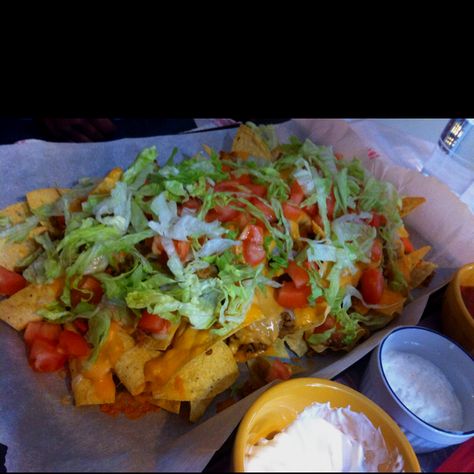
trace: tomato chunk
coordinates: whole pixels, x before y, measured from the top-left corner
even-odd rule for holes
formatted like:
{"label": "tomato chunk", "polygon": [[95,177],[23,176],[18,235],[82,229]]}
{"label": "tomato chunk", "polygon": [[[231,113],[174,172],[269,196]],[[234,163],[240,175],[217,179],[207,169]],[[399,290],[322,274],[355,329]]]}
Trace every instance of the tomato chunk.
{"label": "tomato chunk", "polygon": [[304,197],[304,192],[296,179],[292,184],[290,188],[290,196],[289,200],[292,204],[297,205],[298,205],[303,201]]}
{"label": "tomato chunk", "polygon": [[283,213],[287,220],[297,220],[303,212],[300,208],[295,206],[288,203],[283,203],[282,206]]}
{"label": "tomato chunk", "polygon": [[286,271],[290,277],[291,277],[296,288],[301,288],[309,283],[309,277],[308,272],[294,261],[290,261],[288,267]]}
{"label": "tomato chunk", "polygon": [[79,318],[73,321],[74,328],[75,327],[81,334],[85,334],[88,330],[88,320],[84,318]]}
{"label": "tomato chunk", "polygon": [[83,336],[74,332],[64,329],[59,337],[58,348],[64,353],[69,356],[74,357],[82,357],[87,356],[90,352],[90,348],[87,342]]}
{"label": "tomato chunk", "polygon": [[313,331],[314,334],[319,334],[323,333],[328,330],[333,328],[336,324],[336,321],[334,317],[330,315],[328,315],[325,320],[322,324],[314,328]]}
{"label": "tomato chunk", "polygon": [[29,346],[37,339],[41,339],[55,344],[59,339],[62,330],[61,325],[57,324],[50,323],[45,321],[35,321],[28,323],[25,330],[24,337],[25,343]]}
{"label": "tomato chunk", "polygon": [[274,210],[269,206],[268,206],[259,199],[254,197],[249,200],[255,207],[256,207],[263,212],[268,221],[271,223],[276,221],[276,216]]}
{"label": "tomato chunk", "polygon": [[403,238],[402,236],[401,241],[403,242],[404,248],[406,254],[410,253],[414,251],[414,247],[409,238]]}
{"label": "tomato chunk", "polygon": [[28,283],[26,279],[21,275],[15,272],[11,271],[7,269],[0,265],[0,296],[10,296],[25,287]]}
{"label": "tomato chunk", "polygon": [[255,194],[260,197],[265,198],[267,194],[267,188],[265,185],[259,184],[250,183],[245,185],[246,188],[253,194]]}
{"label": "tomato chunk", "polygon": [[179,258],[183,262],[186,260],[190,250],[191,246],[190,242],[188,241],[183,241],[173,240],[173,243]]}
{"label": "tomato chunk", "polygon": [[101,301],[104,291],[101,284],[97,279],[90,275],[86,275],[81,278],[76,288],[71,289],[71,305],[74,307],[82,301],[85,301],[91,304],[97,305]]}
{"label": "tomato chunk", "polygon": [[260,226],[252,224],[247,224],[239,237],[242,241],[242,251],[245,261],[250,265],[255,266],[265,260],[266,254],[263,245],[263,230]]}
{"label": "tomato chunk", "polygon": [[282,306],[286,308],[299,308],[304,307],[308,305],[308,298],[311,293],[311,289],[308,285],[297,288],[293,281],[285,281],[282,285],[277,291],[277,302]]}
{"label": "tomato chunk", "polygon": [[62,369],[67,359],[66,355],[58,351],[57,344],[38,338],[33,341],[30,349],[28,358],[30,365],[35,371],[42,372],[53,372]]}
{"label": "tomato chunk", "polygon": [[373,212],[371,221],[369,223],[370,226],[375,227],[379,227],[385,225],[387,221],[384,215],[379,213]]}
{"label": "tomato chunk", "polygon": [[383,248],[381,239],[375,238],[371,250],[371,260],[374,262],[380,262],[381,259],[383,254]]}
{"label": "tomato chunk", "polygon": [[286,364],[277,359],[275,359],[272,363],[265,377],[265,382],[270,382],[277,379],[283,380],[287,380],[291,377],[292,373],[291,368]]}
{"label": "tomato chunk", "polygon": [[373,304],[379,303],[382,297],[384,286],[384,280],[383,275],[381,270],[377,268],[366,268],[362,274],[359,285],[360,290],[364,299],[366,303]]}
{"label": "tomato chunk", "polygon": [[168,332],[171,322],[155,314],[150,313],[144,309],[138,325],[139,328],[145,331],[157,334],[165,334]]}

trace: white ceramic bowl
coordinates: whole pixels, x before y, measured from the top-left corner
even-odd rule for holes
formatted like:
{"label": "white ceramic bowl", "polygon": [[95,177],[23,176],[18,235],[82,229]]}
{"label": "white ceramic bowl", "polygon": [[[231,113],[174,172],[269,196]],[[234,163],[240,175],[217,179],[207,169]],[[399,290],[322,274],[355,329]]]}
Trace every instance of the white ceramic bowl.
{"label": "white ceramic bowl", "polygon": [[[404,432],[414,449],[415,453],[425,453],[461,443],[474,436],[474,359],[455,342],[447,337],[430,329],[418,326],[407,326],[393,330],[387,335],[373,352],[362,380],[361,391],[369,398],[379,405],[394,418]],[[438,428],[424,421],[413,413],[403,404],[389,384],[384,371],[384,354],[391,350],[407,352],[420,356],[434,364],[445,374],[452,386],[463,408],[463,422],[462,431],[450,431]]]}

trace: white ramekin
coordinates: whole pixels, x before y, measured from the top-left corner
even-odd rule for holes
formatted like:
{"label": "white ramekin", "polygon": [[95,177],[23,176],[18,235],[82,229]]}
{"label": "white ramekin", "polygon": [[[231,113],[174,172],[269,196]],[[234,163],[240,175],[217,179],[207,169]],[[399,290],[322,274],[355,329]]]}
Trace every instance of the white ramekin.
{"label": "white ramekin", "polygon": [[[380,406],[397,422],[407,437],[416,453],[425,453],[461,443],[474,436],[474,359],[455,342],[447,337],[430,329],[418,326],[406,326],[395,329],[386,336],[372,353],[360,387],[361,392]],[[384,372],[383,362],[384,356],[389,350],[395,350],[413,353],[428,360],[434,364],[446,375],[462,405],[464,423],[461,431],[449,431],[438,428],[422,420],[408,409],[397,396],[390,386]]]}

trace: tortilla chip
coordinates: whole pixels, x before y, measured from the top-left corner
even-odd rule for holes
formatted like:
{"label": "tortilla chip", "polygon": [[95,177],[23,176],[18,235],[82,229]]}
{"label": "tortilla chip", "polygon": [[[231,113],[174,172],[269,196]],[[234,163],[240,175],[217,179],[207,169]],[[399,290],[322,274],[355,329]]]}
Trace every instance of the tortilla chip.
{"label": "tortilla chip", "polygon": [[27,193],[26,196],[27,202],[29,206],[32,211],[39,208],[44,205],[53,203],[55,201],[60,197],[60,194],[56,188],[45,188],[41,189],[37,189]]}
{"label": "tortilla chip", "polygon": [[154,405],[158,406],[167,411],[174,414],[179,414],[180,412],[181,405],[181,401],[173,400],[168,400],[150,399],[150,403],[154,404]]}
{"label": "tortilla chip", "polygon": [[276,357],[283,358],[289,358],[289,355],[283,340],[279,338],[277,338],[274,342],[266,351],[261,354],[264,356]]}
{"label": "tortilla chip", "polygon": [[405,226],[402,225],[398,230],[398,234],[400,238],[409,238],[409,235],[405,227]]}
{"label": "tortilla chip", "polygon": [[7,241],[7,239],[0,239],[0,265],[12,271],[18,271],[20,262],[31,254],[38,248],[38,244],[31,238],[32,237],[46,231],[45,227],[41,226],[32,230],[29,235],[30,237],[22,242],[15,243]]}
{"label": "tortilla chip", "polygon": [[407,215],[413,211],[416,208],[425,202],[426,202],[426,198],[422,197],[403,197],[402,200],[402,207],[400,212],[400,216],[403,217]]}
{"label": "tortilla chip", "polygon": [[190,406],[189,421],[191,422],[195,422],[202,417],[209,406],[213,402],[214,397],[210,397],[208,398],[194,400],[189,402]]}
{"label": "tortilla chip", "polygon": [[12,225],[14,225],[23,222],[27,217],[31,216],[31,213],[27,203],[23,201],[11,205],[1,210],[0,211],[0,217],[8,217]]}
{"label": "tortilla chip", "polygon": [[295,308],[293,312],[295,316],[295,327],[299,329],[306,329],[309,327],[315,327],[319,326],[325,322],[326,318],[330,311],[330,307],[324,299],[323,301],[319,302],[312,306],[307,306],[303,308]]}
{"label": "tortilla chip", "polygon": [[122,177],[123,171],[120,167],[117,167],[112,169],[100,183],[92,190],[90,194],[110,194],[116,184]]}
{"label": "tortilla chip", "polygon": [[184,329],[180,326],[173,341],[173,346],[160,356],[147,362],[145,369],[145,377],[146,381],[151,383],[152,391],[159,392],[168,381],[183,367],[190,361],[207,350],[214,344],[219,341],[230,336],[245,327],[256,321],[275,314],[281,314],[283,308],[278,304],[274,298],[274,288],[268,287],[265,292],[258,290],[255,293],[254,299],[242,323],[227,334],[223,336],[218,336],[212,333],[208,330],[197,330],[189,326]]}
{"label": "tortilla chip", "polygon": [[[38,245],[32,238],[33,236],[43,232],[47,229],[40,226],[30,232],[29,238],[22,242],[10,242],[5,238],[0,240],[0,265],[9,270],[14,271],[18,269],[18,263],[36,250]],[[20,202],[9,206],[0,211],[0,217],[8,217],[12,225],[18,224],[24,221],[28,217],[32,215],[26,202]]]}
{"label": "tortilla chip", "polygon": [[232,352],[224,342],[220,341],[215,344],[207,351],[194,358],[187,364],[159,391],[153,391],[153,398],[173,400],[189,401],[213,397],[220,393],[232,385],[238,376],[239,373],[237,364],[234,359]]}
{"label": "tortilla chip", "polygon": [[382,296],[378,304],[384,306],[376,309],[377,313],[381,313],[388,316],[391,316],[396,313],[401,313],[406,297],[399,293],[391,290],[385,287],[383,291]]}
{"label": "tortilla chip", "polygon": [[114,370],[119,379],[131,394],[132,395],[137,395],[143,392],[145,388],[145,383],[144,368],[147,361],[157,356],[158,352],[136,345],[122,354],[114,366]]}
{"label": "tortilla chip", "polygon": [[408,267],[410,270],[410,272],[414,269],[417,264],[422,260],[431,249],[431,246],[427,245],[426,245],[406,255],[406,258],[408,262]]}
{"label": "tortilla chip", "polygon": [[249,127],[243,124],[241,124],[233,140],[232,151],[235,152],[245,152],[254,157],[259,157],[272,160],[272,156],[271,151],[268,146],[260,136]]}
{"label": "tortilla chip", "polygon": [[172,341],[175,334],[180,326],[179,322],[178,324],[172,322],[166,334],[162,335],[155,335],[155,337],[145,335],[139,343],[140,346],[150,351],[164,351],[168,348]]}
{"label": "tortilla chip", "polygon": [[69,366],[71,374],[71,386],[74,397],[75,406],[93,405],[109,403],[115,403],[115,384],[113,380],[113,376],[111,372],[107,373],[103,378],[99,384],[88,378],[87,378],[80,373],[80,365],[78,359],[73,359],[69,362]]}
{"label": "tortilla chip", "polygon": [[308,349],[308,345],[304,339],[304,329],[300,329],[295,332],[291,334],[286,335],[282,340],[288,345],[289,349],[299,357],[302,357],[306,353]]}
{"label": "tortilla chip", "polygon": [[42,319],[36,312],[44,306],[56,300],[62,291],[63,281],[59,279],[49,284],[39,285],[29,285],[14,294],[8,298],[0,301],[0,319],[4,321],[18,331],[23,330],[29,322],[38,321]]}
{"label": "tortilla chip", "polygon": [[438,267],[435,263],[427,261],[422,260],[414,267],[410,275],[409,285],[410,289],[416,288],[422,284],[435,270]]}

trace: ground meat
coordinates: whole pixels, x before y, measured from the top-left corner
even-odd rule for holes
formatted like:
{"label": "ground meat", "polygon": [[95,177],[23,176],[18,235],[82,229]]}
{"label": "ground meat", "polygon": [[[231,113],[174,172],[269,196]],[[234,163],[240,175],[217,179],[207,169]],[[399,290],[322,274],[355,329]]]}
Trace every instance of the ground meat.
{"label": "ground meat", "polygon": [[280,330],[279,333],[279,337],[283,337],[294,332],[295,330],[295,318],[294,314],[286,311],[281,314]]}

